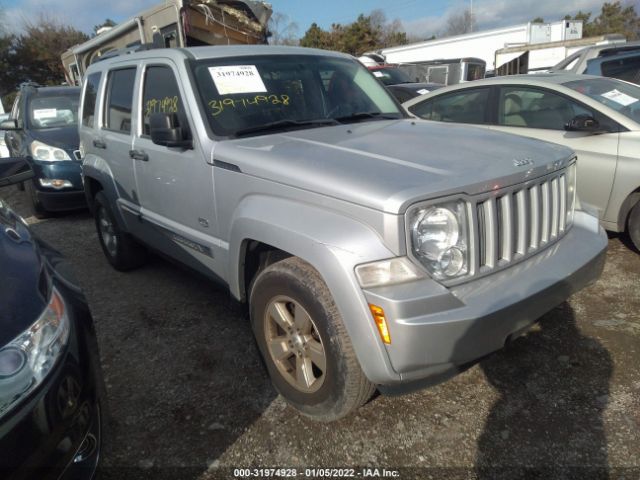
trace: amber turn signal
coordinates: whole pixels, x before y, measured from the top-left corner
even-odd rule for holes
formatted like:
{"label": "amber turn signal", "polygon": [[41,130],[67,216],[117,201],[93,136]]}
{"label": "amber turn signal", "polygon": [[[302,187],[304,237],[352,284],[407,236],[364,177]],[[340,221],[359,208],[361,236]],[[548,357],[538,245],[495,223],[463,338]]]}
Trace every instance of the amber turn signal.
{"label": "amber turn signal", "polygon": [[380,307],[369,303],[369,307],[379,332],[380,336],[382,340],[385,344],[390,344],[391,340],[389,331],[385,317],[384,310]]}

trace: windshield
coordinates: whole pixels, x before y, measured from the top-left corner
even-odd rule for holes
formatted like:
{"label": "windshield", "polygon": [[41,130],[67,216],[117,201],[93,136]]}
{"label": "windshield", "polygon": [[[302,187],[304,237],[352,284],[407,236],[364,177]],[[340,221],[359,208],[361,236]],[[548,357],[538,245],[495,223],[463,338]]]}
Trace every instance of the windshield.
{"label": "windshield", "polygon": [[252,57],[211,59],[195,62],[193,68],[207,120],[215,134],[225,136],[255,135],[280,129],[310,128],[325,125],[389,118],[400,118],[404,115],[390,95],[361,64],[353,60],[323,56],[301,55],[266,55]]}
{"label": "windshield", "polygon": [[393,85],[405,83],[411,83],[411,80],[407,73],[397,68],[381,68],[372,70],[373,75],[379,79],[384,85]]}
{"label": "windshield", "polygon": [[80,97],[79,90],[72,93],[53,96],[35,96],[31,98],[28,107],[29,124],[32,129],[40,129],[76,126]]}
{"label": "windshield", "polygon": [[578,80],[564,83],[565,86],[585,95],[609,107],[626,116],[636,122],[640,123],[640,86],[634,85],[624,82],[606,78],[590,79]]}

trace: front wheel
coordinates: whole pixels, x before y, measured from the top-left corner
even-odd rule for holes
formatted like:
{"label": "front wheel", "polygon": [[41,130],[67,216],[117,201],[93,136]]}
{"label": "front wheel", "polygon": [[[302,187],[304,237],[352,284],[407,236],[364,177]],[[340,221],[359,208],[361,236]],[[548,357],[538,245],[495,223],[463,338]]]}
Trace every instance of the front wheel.
{"label": "front wheel", "polygon": [[362,372],[349,337],[330,292],[317,271],[310,265],[298,258],[290,257],[270,265],[259,273],[252,287],[250,297],[251,322],[256,339],[275,388],[292,406],[307,416],[320,421],[332,421],[345,416],[365,403],[376,390]]}
{"label": "front wheel", "polygon": [[39,219],[44,219],[50,217],[50,212],[48,212],[40,201],[37,197],[37,192],[35,187],[32,181],[27,181],[25,189],[28,196],[30,200],[31,209],[33,216]]}
{"label": "front wheel", "polygon": [[116,221],[106,197],[103,192],[98,192],[95,197],[94,210],[95,222],[100,244],[105,255],[112,266],[116,269],[122,271],[130,270],[138,267],[144,264],[147,258],[147,252],[145,248],[139,244],[128,234],[122,231]]}

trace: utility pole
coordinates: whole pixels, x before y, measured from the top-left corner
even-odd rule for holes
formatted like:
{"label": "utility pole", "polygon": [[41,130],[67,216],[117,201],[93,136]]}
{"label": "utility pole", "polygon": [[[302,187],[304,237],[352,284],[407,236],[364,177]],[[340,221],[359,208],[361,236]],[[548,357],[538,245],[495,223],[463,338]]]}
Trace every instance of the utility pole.
{"label": "utility pole", "polygon": [[472,33],[473,29],[473,0],[470,0],[470,30]]}

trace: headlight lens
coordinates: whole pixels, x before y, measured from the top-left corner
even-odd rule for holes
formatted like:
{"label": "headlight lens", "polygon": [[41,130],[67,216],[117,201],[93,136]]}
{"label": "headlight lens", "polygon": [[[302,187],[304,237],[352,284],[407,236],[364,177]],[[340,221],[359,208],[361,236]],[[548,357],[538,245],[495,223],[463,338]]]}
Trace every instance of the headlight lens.
{"label": "headlight lens", "polygon": [[577,166],[575,161],[568,167],[567,172],[567,216],[566,221],[567,229],[573,222],[575,209],[576,199],[577,171]]}
{"label": "headlight lens", "polygon": [[36,388],[46,377],[50,372],[67,343],[69,335],[69,321],[65,304],[58,292],[54,288],[50,301],[42,315],[24,332],[7,345],[0,349],[0,416]]}
{"label": "headlight lens", "polygon": [[63,150],[59,148],[48,145],[38,141],[33,141],[30,146],[30,151],[32,158],[36,160],[49,161],[54,161],[71,160],[68,154]]}
{"label": "headlight lens", "polygon": [[412,253],[425,267],[430,274],[436,279],[443,280],[464,276],[468,273],[469,258],[467,235],[468,230],[467,225],[466,204],[461,201],[415,208],[410,214],[409,219],[411,227]]}

